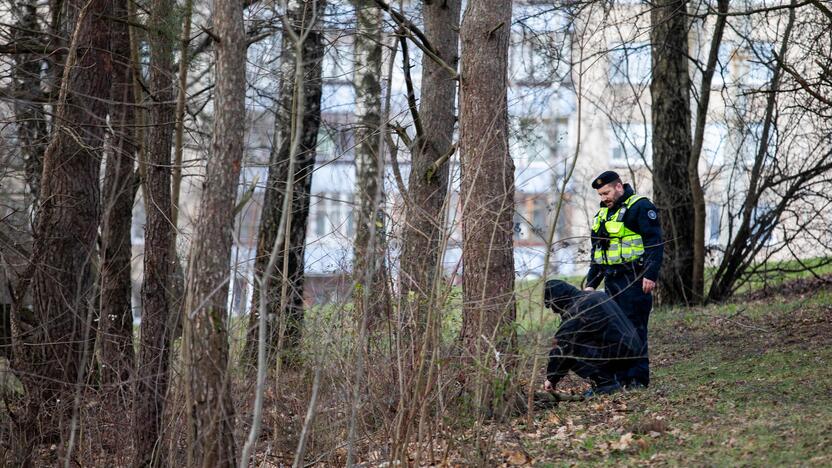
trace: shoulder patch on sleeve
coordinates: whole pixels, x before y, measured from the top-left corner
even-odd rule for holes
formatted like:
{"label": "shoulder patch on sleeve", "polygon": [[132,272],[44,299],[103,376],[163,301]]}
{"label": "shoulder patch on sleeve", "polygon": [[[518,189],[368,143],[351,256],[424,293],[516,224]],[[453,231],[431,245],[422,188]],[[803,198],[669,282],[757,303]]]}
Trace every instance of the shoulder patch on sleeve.
{"label": "shoulder patch on sleeve", "polygon": [[647,215],[650,219],[654,220],[657,219],[657,215],[656,211],[651,209],[652,210],[648,210]]}

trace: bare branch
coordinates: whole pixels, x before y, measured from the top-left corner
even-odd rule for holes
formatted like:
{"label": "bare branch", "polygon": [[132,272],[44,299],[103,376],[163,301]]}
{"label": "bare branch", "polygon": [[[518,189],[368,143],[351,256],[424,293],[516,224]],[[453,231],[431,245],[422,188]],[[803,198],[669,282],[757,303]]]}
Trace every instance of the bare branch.
{"label": "bare branch", "polygon": [[773,53],[774,57],[777,61],[780,67],[792,76],[804,90],[816,99],[829,106],[832,106],[832,99],[827,98],[812,89],[811,85],[799,74],[785,63],[777,53]]}
{"label": "bare branch", "polygon": [[402,50],[402,64],[404,73],[407,92],[407,97],[408,105],[414,124],[416,132],[416,137],[417,141],[421,141],[424,137],[424,133],[417,105],[413,83],[410,71],[412,67],[410,61],[407,45],[407,42],[404,36],[400,36],[399,39]]}

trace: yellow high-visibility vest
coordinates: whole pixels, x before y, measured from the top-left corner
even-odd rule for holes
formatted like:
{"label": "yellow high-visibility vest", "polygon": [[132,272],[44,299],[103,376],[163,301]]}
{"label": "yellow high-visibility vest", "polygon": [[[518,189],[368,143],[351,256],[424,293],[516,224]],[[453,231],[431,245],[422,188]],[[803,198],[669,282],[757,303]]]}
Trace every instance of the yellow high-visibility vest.
{"label": "yellow high-visibility vest", "polygon": [[609,245],[606,250],[596,245],[593,255],[593,262],[598,264],[611,265],[631,262],[642,256],[644,252],[644,246],[642,236],[626,227],[623,222],[624,215],[629,208],[639,200],[646,197],[633,195],[628,198],[609,220],[608,218],[609,210],[606,206],[599,210],[594,219],[592,230],[594,235],[598,234],[603,223],[610,238]]}

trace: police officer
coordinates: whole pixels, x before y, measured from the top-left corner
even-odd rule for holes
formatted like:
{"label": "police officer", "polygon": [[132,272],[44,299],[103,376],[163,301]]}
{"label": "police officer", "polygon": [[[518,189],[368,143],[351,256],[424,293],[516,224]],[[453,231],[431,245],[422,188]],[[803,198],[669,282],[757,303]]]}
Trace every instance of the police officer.
{"label": "police officer", "polygon": [[571,370],[581,377],[591,381],[594,388],[583,395],[588,396],[611,393],[621,388],[617,376],[633,366],[633,359],[642,351],[643,344],[634,326],[617,305],[608,295],[602,292],[583,292],[568,283],[558,280],[546,281],[544,292],[544,305],[561,315],[562,322],[555,336],[554,346],[550,352],[545,387],[551,392],[562,377]]}
{"label": "police officer", "polygon": [[607,293],[619,306],[634,325],[642,341],[641,358],[629,369],[619,375],[618,379],[622,384],[632,387],[649,386],[649,365],[647,332],[649,315],[652,309],[652,292],[656,286],[663,255],[662,235],[657,209],[653,203],[645,197],[637,195],[629,184],[623,184],[618,174],[613,171],[605,171],[593,180],[592,188],[596,189],[601,200],[600,208],[593,220],[591,236],[591,263],[586,279],[586,290],[595,290],[603,280]]}

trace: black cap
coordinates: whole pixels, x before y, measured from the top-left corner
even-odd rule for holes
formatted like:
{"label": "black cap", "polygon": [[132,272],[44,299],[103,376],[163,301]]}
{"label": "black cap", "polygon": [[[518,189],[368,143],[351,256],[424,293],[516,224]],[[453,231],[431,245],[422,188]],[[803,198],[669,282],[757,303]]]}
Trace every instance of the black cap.
{"label": "black cap", "polygon": [[591,184],[593,189],[599,189],[605,185],[620,179],[620,176],[616,172],[612,171],[605,171],[595,178]]}

